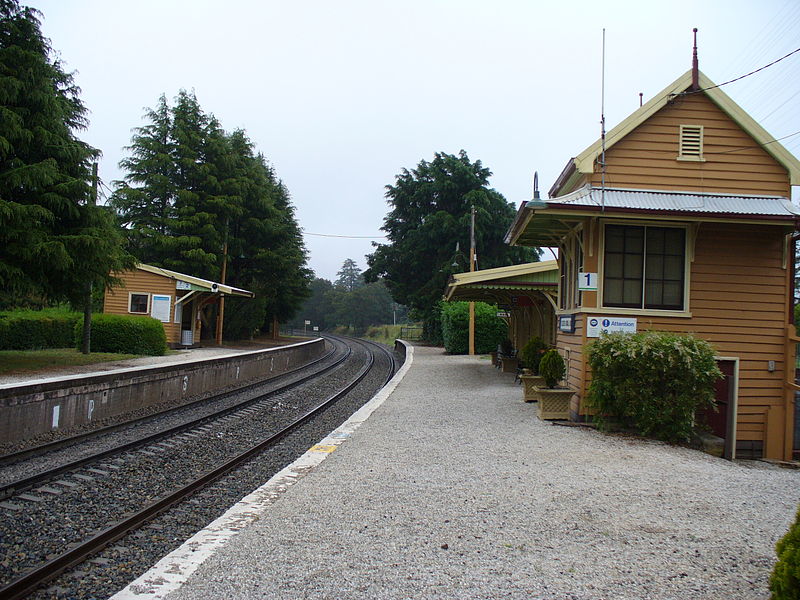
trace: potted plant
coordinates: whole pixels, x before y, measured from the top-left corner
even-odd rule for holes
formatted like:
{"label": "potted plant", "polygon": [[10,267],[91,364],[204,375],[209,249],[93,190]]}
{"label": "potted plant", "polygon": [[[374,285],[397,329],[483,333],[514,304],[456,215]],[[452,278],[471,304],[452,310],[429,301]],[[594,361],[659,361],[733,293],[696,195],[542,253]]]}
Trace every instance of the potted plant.
{"label": "potted plant", "polygon": [[566,373],[566,366],[563,359],[556,349],[550,349],[542,356],[539,366],[539,372],[544,380],[544,386],[535,386],[534,389],[539,398],[539,418],[544,420],[549,419],[569,419],[569,399],[574,394],[574,390],[564,387],[556,387],[559,381],[563,379]]}
{"label": "potted plant", "polygon": [[514,350],[513,345],[510,339],[506,338],[501,344],[500,352],[501,352],[500,358],[502,367],[502,372],[509,373],[516,373],[518,365],[518,359]]}
{"label": "potted plant", "polygon": [[523,373],[520,377],[524,388],[524,402],[534,402],[538,400],[538,395],[535,390],[535,386],[545,386],[544,378],[540,375],[539,370],[540,362],[542,357],[548,348],[547,344],[538,336],[533,336],[526,344],[520,352],[520,357],[523,367]]}

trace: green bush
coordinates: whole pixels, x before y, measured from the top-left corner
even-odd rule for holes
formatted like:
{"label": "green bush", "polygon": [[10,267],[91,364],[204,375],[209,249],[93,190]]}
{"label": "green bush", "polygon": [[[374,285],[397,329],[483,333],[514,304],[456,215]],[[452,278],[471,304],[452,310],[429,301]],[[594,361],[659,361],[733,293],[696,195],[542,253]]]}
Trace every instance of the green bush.
{"label": "green bush", "polygon": [[563,379],[566,373],[566,366],[563,359],[556,349],[550,349],[542,355],[539,365],[539,373],[545,380],[546,387],[550,388],[554,388],[559,381]]}
{"label": "green bush", "polygon": [[776,550],[778,559],[773,569],[769,586],[772,593],[772,600],[800,600],[800,508],[798,510],[795,520],[783,538],[776,543]]}
{"label": "green bush", "polygon": [[[91,351],[96,352],[107,352],[144,355],[164,355],[167,349],[165,332],[161,322],[150,317],[141,316],[105,314],[93,315],[91,337]],[[83,321],[76,323],[74,331],[74,340],[76,347],[80,348],[83,330]]]}
{"label": "green bush", "polygon": [[0,350],[36,350],[50,348],[63,348],[72,346],[74,325],[83,317],[80,313],[72,312],[62,309],[44,309],[40,311],[27,310],[5,311],[0,313]]}
{"label": "green bush", "polygon": [[[441,312],[442,334],[445,350],[451,354],[466,354],[469,350],[469,302],[452,302],[442,304]],[[475,302],[475,353],[480,354],[486,354],[497,349],[498,344],[508,335],[507,326],[503,319],[496,316],[497,310],[496,306],[479,302]]]}
{"label": "green bush", "polygon": [[548,345],[538,336],[533,336],[525,345],[520,352],[520,358],[524,368],[528,368],[535,374],[539,374],[539,369],[541,358],[548,349]]}
{"label": "green bush", "polygon": [[672,442],[688,441],[692,432],[696,412],[700,409],[714,407],[714,382],[723,376],[716,365],[714,348],[707,342],[688,334],[648,331],[634,334],[613,333],[602,336],[588,346],[588,359],[592,372],[592,382],[589,389],[588,402],[597,412],[594,418],[600,426],[606,428],[613,422],[628,422],[642,435]]}

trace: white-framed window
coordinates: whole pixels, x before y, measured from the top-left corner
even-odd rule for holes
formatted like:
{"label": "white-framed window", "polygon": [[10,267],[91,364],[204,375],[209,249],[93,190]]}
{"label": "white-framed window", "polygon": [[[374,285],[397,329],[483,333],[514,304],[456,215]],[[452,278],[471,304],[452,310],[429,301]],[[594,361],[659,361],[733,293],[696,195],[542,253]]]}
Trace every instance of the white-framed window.
{"label": "white-framed window", "polygon": [[687,267],[686,263],[687,233],[686,227],[675,226],[604,224],[603,270],[602,277],[602,307],[684,311],[686,307]]}
{"label": "white-framed window", "polygon": [[700,125],[679,125],[679,150],[677,159],[687,161],[704,161],[703,154],[704,128]]}
{"label": "white-framed window", "polygon": [[132,293],[129,293],[128,312],[136,314],[149,314],[150,302],[150,295],[146,293]]}

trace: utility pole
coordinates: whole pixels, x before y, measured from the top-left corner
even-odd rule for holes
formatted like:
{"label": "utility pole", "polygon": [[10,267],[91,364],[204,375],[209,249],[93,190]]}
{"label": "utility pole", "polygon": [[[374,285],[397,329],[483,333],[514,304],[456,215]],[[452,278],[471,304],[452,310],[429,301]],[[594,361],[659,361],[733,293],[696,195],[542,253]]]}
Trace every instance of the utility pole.
{"label": "utility pole", "polygon": [[[469,355],[475,355],[475,304],[473,300],[469,304]],[[475,272],[475,255],[476,251],[475,246],[475,208],[473,204],[471,208],[471,223],[470,246],[470,272]]]}
{"label": "utility pole", "polygon": [[[222,345],[225,299],[224,293],[220,290],[220,294],[217,319],[216,324],[216,345]],[[223,259],[221,273],[221,284],[225,284],[227,267],[228,245],[228,221],[226,220],[225,234],[223,248]]]}
{"label": "utility pole", "polygon": [[[88,355],[91,350],[91,326],[92,304],[92,284],[91,277],[89,277],[86,285],[84,301],[83,334],[81,348],[81,352]],[[92,190],[90,198],[91,206],[96,206],[98,191],[98,163],[94,162],[92,166]]]}

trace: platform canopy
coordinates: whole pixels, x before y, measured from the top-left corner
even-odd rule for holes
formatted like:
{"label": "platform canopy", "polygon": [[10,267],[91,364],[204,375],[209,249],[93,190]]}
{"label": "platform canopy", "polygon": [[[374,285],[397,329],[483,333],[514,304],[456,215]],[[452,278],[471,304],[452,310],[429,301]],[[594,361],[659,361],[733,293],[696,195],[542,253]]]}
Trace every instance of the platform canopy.
{"label": "platform canopy", "polygon": [[515,298],[528,297],[534,292],[541,293],[552,298],[556,297],[558,286],[558,266],[556,260],[550,260],[456,274],[451,277],[444,294],[444,301],[479,301],[507,306],[516,304]]}

